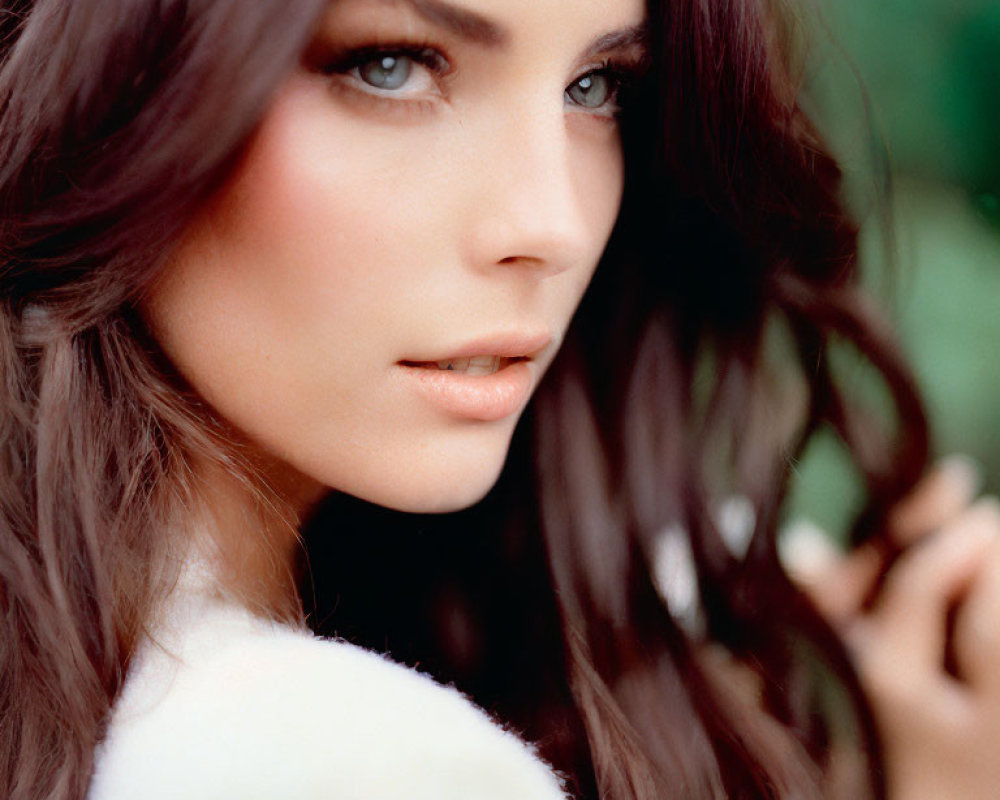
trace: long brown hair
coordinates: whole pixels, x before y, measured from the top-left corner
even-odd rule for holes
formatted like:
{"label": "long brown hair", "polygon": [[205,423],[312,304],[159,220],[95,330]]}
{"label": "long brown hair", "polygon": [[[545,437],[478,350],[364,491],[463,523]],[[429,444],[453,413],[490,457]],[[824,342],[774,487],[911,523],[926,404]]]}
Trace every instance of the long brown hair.
{"label": "long brown hair", "polygon": [[[404,629],[368,604],[358,615],[358,638],[397,629],[415,643],[431,621],[452,621],[424,639],[449,675],[529,732],[587,796],[789,796],[811,781],[808,766],[794,775],[781,765],[787,741],[819,756],[824,732],[799,690],[796,645],[808,642],[848,687],[857,690],[836,641],[787,585],[774,558],[773,536],[789,458],[801,444],[756,439],[770,402],[766,340],[771,319],[782,321],[799,364],[805,411],[799,438],[828,421],[854,446],[860,440],[824,357],[834,335],[853,341],[886,375],[902,410],[899,447],[855,448],[877,498],[889,498],[922,465],[926,445],[920,411],[906,371],[856,291],[854,233],[837,200],[837,169],[797,106],[761,4],[748,0],[651,3],[654,72],[624,131],[630,175],[619,227],[564,352],[521,430],[503,483],[483,506],[442,526],[500,518],[507,534],[490,539],[507,562],[523,565],[524,613],[479,629],[454,622],[472,594],[458,588],[442,602],[441,588],[490,574],[474,551],[454,563],[449,584],[429,568],[414,582],[414,607],[438,609]],[[0,602],[0,794],[16,798],[81,797],[88,786],[94,749],[144,626],[175,572],[193,455],[242,469],[209,410],[181,388],[134,310],[185,224],[228,173],[309,36],[323,0],[155,0],[114,3],[10,0],[0,19]],[[764,711],[729,705],[701,661],[694,642],[667,613],[648,574],[654,535],[674,521],[695,553],[708,635],[754,666],[765,682]],[[745,559],[728,556],[709,509],[719,491],[742,491],[757,508],[756,531]],[[510,627],[510,645],[526,644],[535,681],[504,682],[494,672],[512,658],[496,649]],[[350,581],[326,580],[316,551],[316,588],[350,594]],[[316,618],[345,627],[317,604]],[[705,480],[721,472],[732,478],[723,487]],[[476,664],[490,675],[475,685]]]}
{"label": "long brown hair", "polygon": [[[845,443],[869,490],[870,505],[859,522],[858,537],[880,529],[886,509],[924,469],[928,445],[926,423],[915,384],[887,327],[858,286],[857,230],[842,206],[839,169],[798,103],[796,82],[775,17],[762,13],[768,3],[739,1],[662,4],[651,8],[655,100],[625,129],[632,170],[618,230],[560,364],[539,404],[538,434],[543,516],[562,622],[580,642],[569,649],[568,666],[575,698],[589,727],[618,725],[625,746],[611,747],[590,735],[598,782],[615,796],[744,797],[804,797],[834,791],[815,765],[830,773],[832,744],[846,732],[868,772],[868,786],[853,785],[846,796],[883,795],[877,736],[868,710],[838,639],[784,575],[777,555],[776,533],[793,463],[816,428],[829,425]],[[696,567],[703,630],[692,633],[663,610],[650,570],[664,539],[681,540]],[[829,358],[834,347],[851,348],[876,367],[894,403],[895,424],[882,431],[841,389]],[[734,495],[750,502],[749,540],[734,551],[717,508]],[[750,676],[763,714],[750,715],[726,684],[742,667]],[[853,700],[853,717],[846,723],[817,685],[839,683],[839,698]],[[713,669],[719,644],[739,668]]]}
{"label": "long brown hair", "polygon": [[196,207],[225,177],[278,85],[298,57],[323,4],[225,0],[110,3],[18,0],[3,3],[0,81],[0,438],[0,796],[16,798],[71,798],[85,795],[102,724],[121,685],[138,638],[177,566],[175,541],[191,499],[190,460],[195,453],[234,466],[207,411],[181,394],[137,317],[134,306]]}

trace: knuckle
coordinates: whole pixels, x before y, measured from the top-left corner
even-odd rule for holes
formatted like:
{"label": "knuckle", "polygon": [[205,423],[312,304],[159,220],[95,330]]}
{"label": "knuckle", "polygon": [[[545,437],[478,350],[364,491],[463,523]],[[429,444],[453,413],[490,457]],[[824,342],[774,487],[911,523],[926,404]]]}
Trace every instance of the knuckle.
{"label": "knuckle", "polygon": [[908,602],[913,598],[926,597],[929,589],[933,588],[936,579],[940,579],[940,559],[937,553],[932,551],[931,547],[922,547],[917,550],[908,552],[901,556],[886,576],[883,584],[882,597],[885,603]]}

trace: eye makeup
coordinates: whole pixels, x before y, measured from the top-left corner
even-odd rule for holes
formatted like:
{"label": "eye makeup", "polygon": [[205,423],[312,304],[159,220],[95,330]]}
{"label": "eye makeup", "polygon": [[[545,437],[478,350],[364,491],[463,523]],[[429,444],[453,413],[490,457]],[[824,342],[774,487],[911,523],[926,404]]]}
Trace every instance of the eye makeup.
{"label": "eye makeup", "polygon": [[[415,17],[408,5],[389,5],[379,14],[348,13],[342,6],[325,20],[303,60],[307,71],[325,77],[332,92],[351,107],[394,115],[435,112],[458,97],[458,75],[475,75],[472,81],[479,81],[477,52],[484,47],[492,52],[490,59],[518,57],[507,32],[503,39],[482,43],[437,30],[436,26]],[[627,104],[647,65],[642,26],[615,30],[595,38],[590,46],[583,49],[576,70],[561,92],[567,112],[615,122]],[[489,93],[493,91],[487,82],[482,84]],[[539,65],[539,74],[550,67]]]}
{"label": "eye makeup", "polygon": [[[453,71],[451,63],[438,47],[415,41],[347,48],[329,55],[313,70],[329,77],[332,89],[364,102],[370,102],[383,107],[387,104],[410,106],[422,110],[430,110],[434,103],[445,95],[444,84]],[[588,68],[566,86],[564,92],[566,104],[572,111],[610,119],[616,118],[627,104],[629,96],[643,73],[644,60],[634,57],[609,56],[598,65]]]}
{"label": "eye makeup", "polygon": [[[646,60],[640,53],[608,55],[598,66],[590,67],[566,87],[565,92],[567,101],[575,106],[575,111],[615,120],[627,106],[634,91],[646,70]],[[596,102],[595,95],[601,101]]]}

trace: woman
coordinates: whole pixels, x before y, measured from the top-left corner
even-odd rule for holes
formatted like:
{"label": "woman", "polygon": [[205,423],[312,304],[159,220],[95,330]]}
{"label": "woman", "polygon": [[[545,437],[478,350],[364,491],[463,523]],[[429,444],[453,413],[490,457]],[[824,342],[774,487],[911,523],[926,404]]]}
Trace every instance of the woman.
{"label": "woman", "polygon": [[[566,338],[494,500],[452,526],[504,517],[481,539],[524,569],[521,615],[485,630],[491,655],[507,630],[521,630],[522,683],[484,680],[480,702],[508,713],[582,798],[810,796],[821,792],[830,742],[845,725],[879,765],[869,718],[835,639],[780,573],[772,541],[790,456],[823,421],[844,435],[872,489],[871,524],[921,469],[927,442],[908,373],[855,287],[855,231],[837,202],[837,170],[799,108],[787,59],[792,43],[775,10],[754,3],[522,2],[483,0],[340,0],[101,3],[40,0],[5,4],[0,129],[3,212],[3,539],[3,793],[20,797],[221,796],[559,796],[554,775],[515,738],[499,730],[465,700],[407,669],[301,632],[297,531],[330,488],[403,512],[445,512],[474,503],[495,482],[526,401]],[[836,335],[850,341],[886,375],[903,420],[895,443],[871,439],[839,393],[824,355]],[[685,630],[659,599],[648,569],[663,541],[690,541],[701,596],[700,630]],[[458,620],[467,598],[441,601],[440,584],[420,572],[408,632],[417,641],[433,620]],[[752,503],[755,520],[746,552],[732,553],[713,522],[718,500],[738,493]],[[834,674],[858,704],[850,720],[830,719],[810,687]],[[430,646],[446,677],[463,663],[460,624]],[[383,530],[378,511],[333,507],[333,539],[357,511]],[[474,582],[488,572],[469,555],[451,577]],[[599,261],[603,261],[571,329],[567,325]],[[358,639],[379,636],[366,607]],[[317,571],[316,595],[341,588]],[[735,674],[753,695],[731,691]]]}

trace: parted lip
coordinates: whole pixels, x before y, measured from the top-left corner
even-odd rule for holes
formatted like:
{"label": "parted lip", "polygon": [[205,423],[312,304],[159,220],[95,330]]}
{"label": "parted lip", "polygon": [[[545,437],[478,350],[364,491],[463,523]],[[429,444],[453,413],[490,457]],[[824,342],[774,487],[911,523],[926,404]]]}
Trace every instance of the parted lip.
{"label": "parted lip", "polygon": [[510,359],[529,360],[536,358],[551,344],[553,337],[546,329],[533,332],[502,332],[475,338],[451,347],[447,346],[425,353],[419,353],[399,361],[400,365],[409,366],[482,356],[497,356]]}

